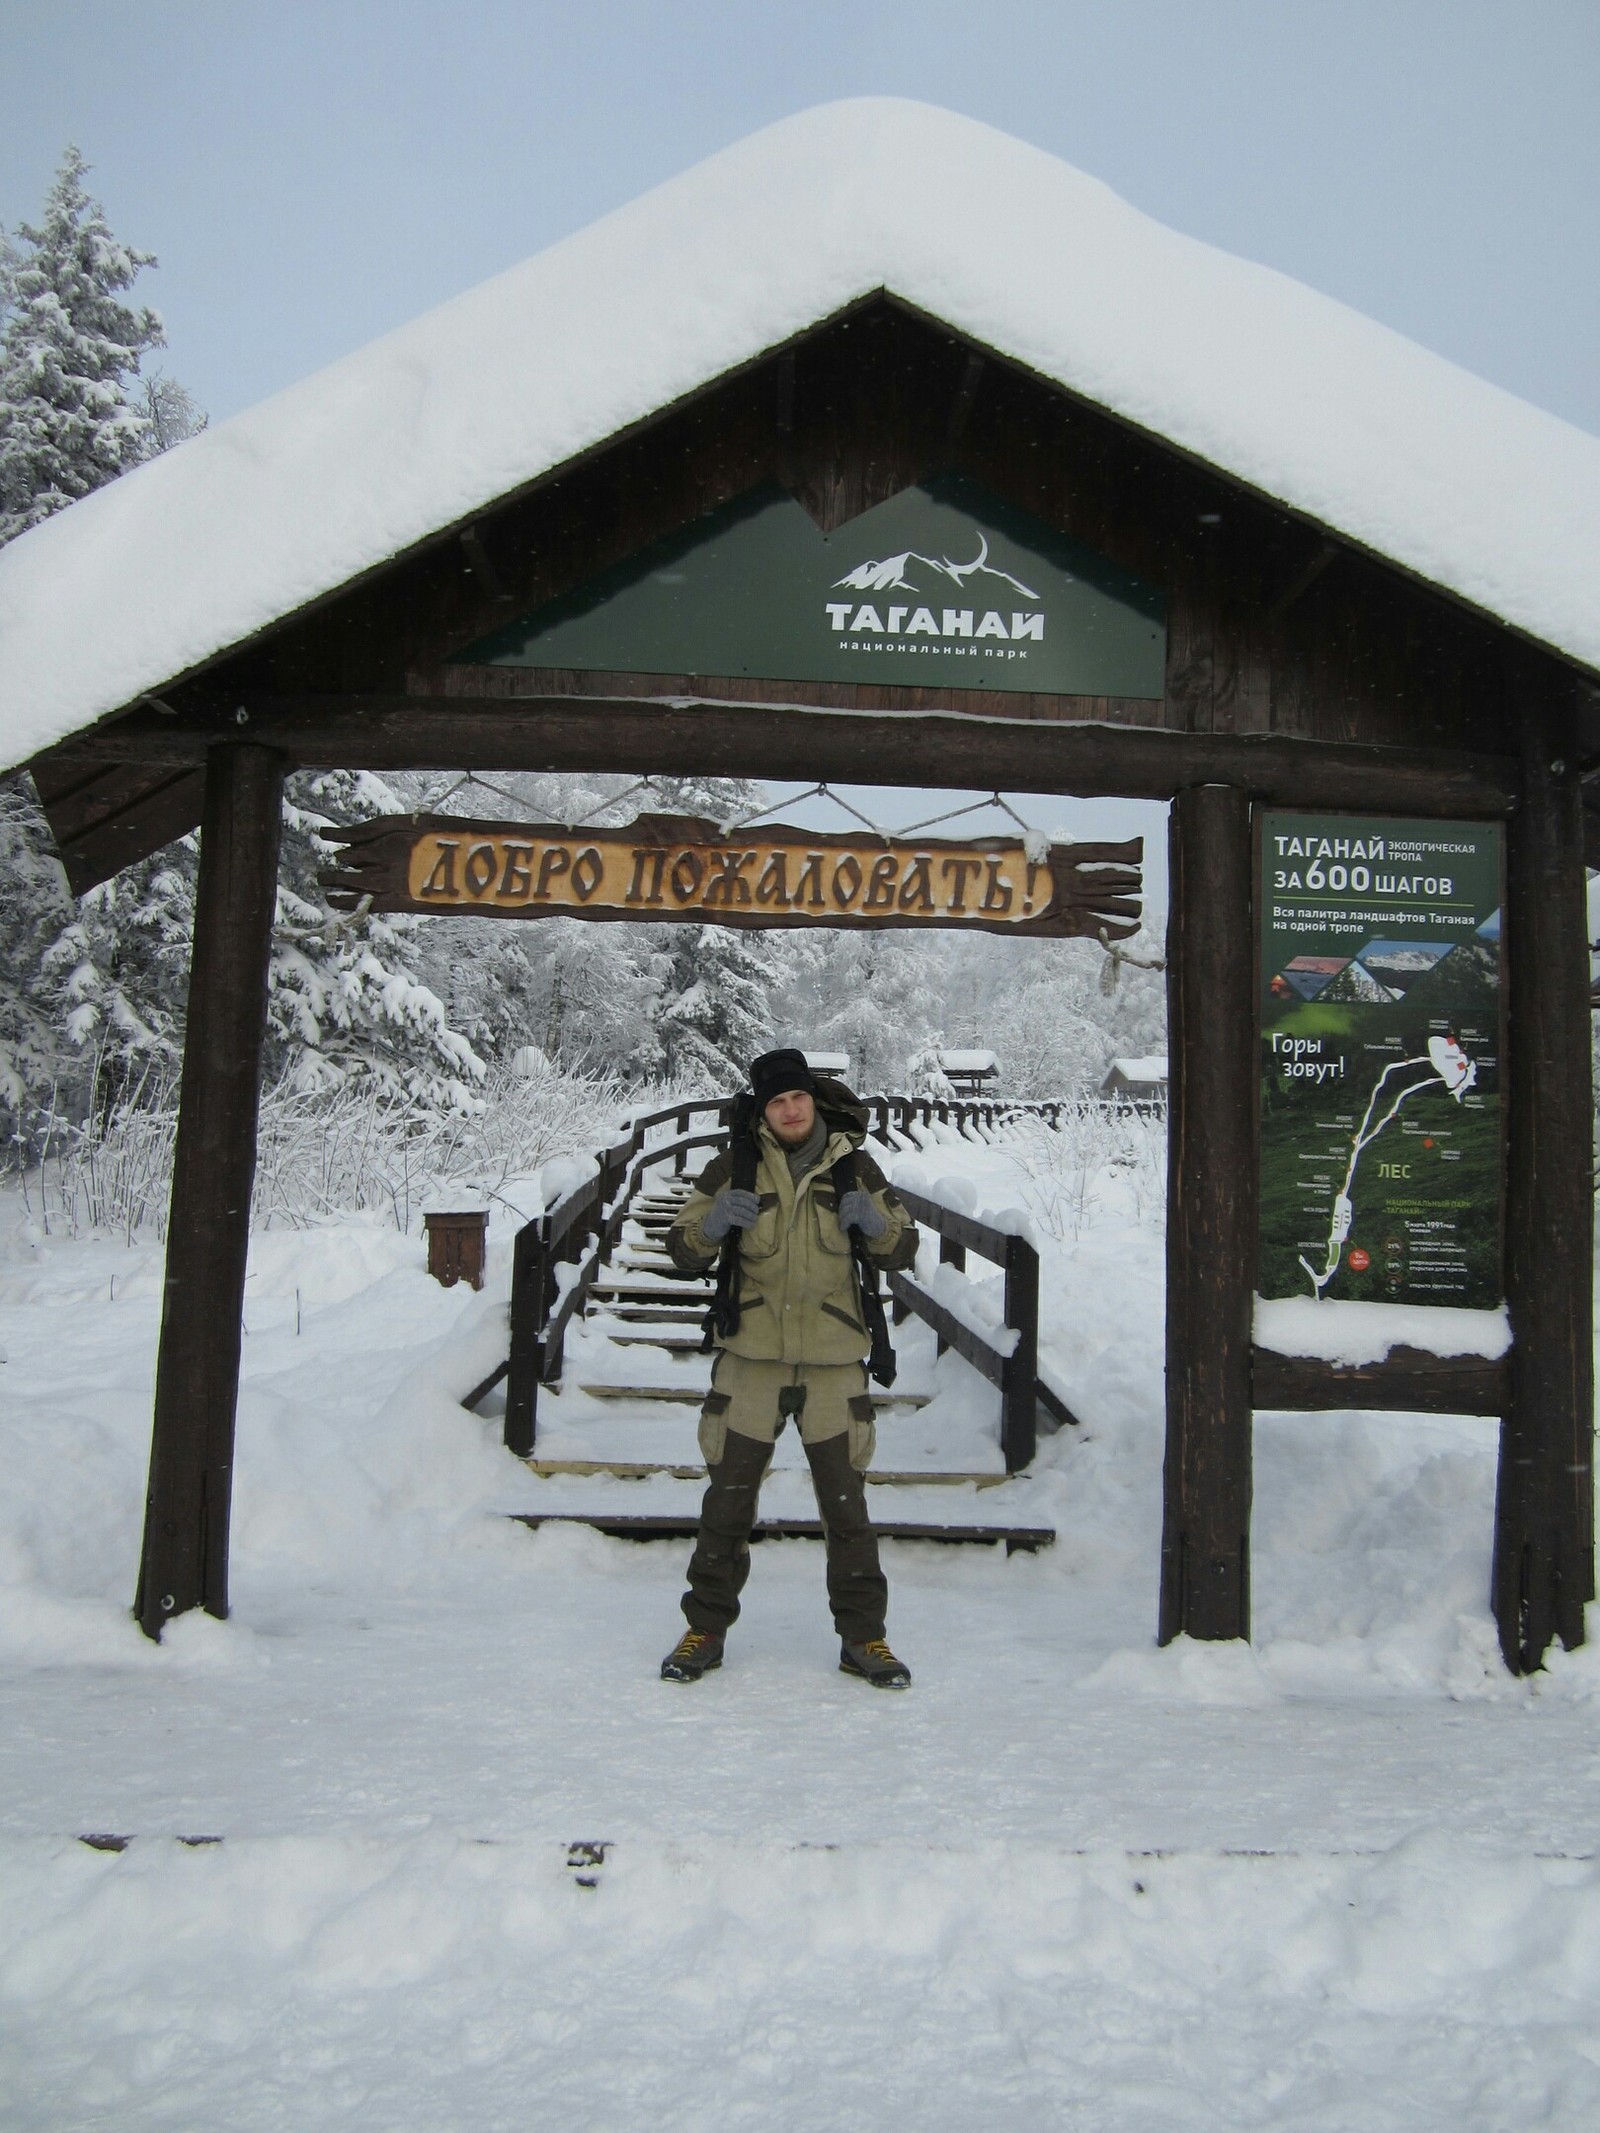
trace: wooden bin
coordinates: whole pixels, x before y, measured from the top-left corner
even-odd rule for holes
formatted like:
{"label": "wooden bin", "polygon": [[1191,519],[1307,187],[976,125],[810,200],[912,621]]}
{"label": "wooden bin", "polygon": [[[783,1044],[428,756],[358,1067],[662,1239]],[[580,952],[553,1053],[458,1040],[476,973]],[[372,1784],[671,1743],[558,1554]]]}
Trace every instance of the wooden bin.
{"label": "wooden bin", "polygon": [[476,1290],[484,1286],[488,1211],[481,1209],[461,1212],[431,1211],[423,1215],[428,1245],[428,1273],[443,1286],[451,1286],[464,1279]]}

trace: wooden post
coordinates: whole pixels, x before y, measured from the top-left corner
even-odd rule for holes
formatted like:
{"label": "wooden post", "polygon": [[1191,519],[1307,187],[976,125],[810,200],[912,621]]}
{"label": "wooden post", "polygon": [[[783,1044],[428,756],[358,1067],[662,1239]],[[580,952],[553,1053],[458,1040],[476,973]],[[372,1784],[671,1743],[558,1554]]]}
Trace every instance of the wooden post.
{"label": "wooden post", "polygon": [[147,1635],[158,1639],[165,1621],[198,1605],[220,1618],[228,1613],[228,1536],[242,1313],[281,821],[282,757],[254,743],[215,744],[207,759],[201,845],[144,1533],[134,1612]]}
{"label": "wooden post", "polygon": [[1591,1096],[1590,1016],[1582,807],[1576,764],[1551,713],[1536,697],[1522,702],[1524,788],[1522,804],[1509,820],[1506,937],[1509,1093],[1506,1278],[1513,1338],[1497,1491],[1492,1599],[1506,1665],[1519,1674],[1538,1669],[1553,1637],[1569,1649],[1584,1641],[1583,1602],[1594,1597]]}
{"label": "wooden post", "polygon": [[543,1369],[542,1333],[545,1320],[548,1255],[543,1219],[528,1222],[518,1232],[514,1242],[506,1409],[503,1436],[505,1447],[520,1458],[532,1455],[536,1438],[538,1389]]}
{"label": "wooden post", "polygon": [[1207,1639],[1248,1638],[1252,1428],[1250,1361],[1256,1244],[1255,1105],[1251,826],[1248,798],[1234,787],[1200,786],[1178,794],[1171,814],[1168,971],[1170,1075],[1166,1330],[1166,1445],[1159,1637],[1163,1644],[1181,1634]]}
{"label": "wooden post", "polygon": [[1017,1345],[1005,1364],[1002,1386],[1001,1443],[1008,1472],[1016,1472],[1030,1464],[1037,1448],[1038,1253],[1024,1237],[1008,1236],[1005,1243],[1005,1323],[1018,1331]]}
{"label": "wooden post", "polygon": [[[966,1272],[966,1252],[964,1247],[941,1233],[939,1240],[939,1260],[941,1264],[954,1266],[958,1271]],[[949,1343],[941,1336],[936,1336],[936,1358],[946,1352]],[[1007,1322],[1011,1323],[1008,1311]]]}

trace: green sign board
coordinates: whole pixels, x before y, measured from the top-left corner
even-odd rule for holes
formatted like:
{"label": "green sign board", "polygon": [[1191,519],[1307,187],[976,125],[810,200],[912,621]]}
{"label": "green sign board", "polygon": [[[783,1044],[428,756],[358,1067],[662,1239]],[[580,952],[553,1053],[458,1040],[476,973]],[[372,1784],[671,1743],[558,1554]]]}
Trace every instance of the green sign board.
{"label": "green sign board", "polygon": [[1415,1304],[1492,1307],[1502,1299],[1501,927],[1503,838],[1496,824],[1264,811],[1258,818],[1260,985],[1260,1294]]}
{"label": "green sign board", "polygon": [[1117,566],[961,479],[944,478],[911,488],[826,535],[799,504],[775,483],[763,486],[456,655],[457,663],[1115,696],[1160,699],[1164,690],[1165,636],[1162,595]]}

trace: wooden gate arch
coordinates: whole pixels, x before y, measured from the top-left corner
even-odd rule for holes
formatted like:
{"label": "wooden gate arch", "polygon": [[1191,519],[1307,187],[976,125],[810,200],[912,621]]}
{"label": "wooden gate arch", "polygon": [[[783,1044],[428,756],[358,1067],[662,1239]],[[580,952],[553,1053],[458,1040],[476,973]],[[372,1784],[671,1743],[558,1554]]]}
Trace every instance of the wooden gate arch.
{"label": "wooden gate arch", "polygon": [[[516,444],[524,411],[486,398],[480,487],[423,479],[428,442],[377,459],[358,404],[312,460],[301,432],[325,412],[316,383],[273,404],[236,454],[226,424],[12,545],[1,560],[0,747],[14,730],[76,891],[200,824],[201,865],[138,1617],[151,1634],[190,1606],[227,1611],[227,1531],[242,1292],[282,778],[294,767],[693,773],[1152,799],[1171,802],[1171,1072],[1165,1505],[1159,1635],[1248,1636],[1251,1413],[1257,1406],[1418,1408],[1502,1417],[1492,1596],[1508,1666],[1534,1668],[1553,1639],[1578,1644],[1593,1587],[1590,1087],[1585,853],[1600,848],[1587,775],[1600,760],[1600,649],[1508,593],[1503,612],[1353,501],[1344,518],[1293,471],[1269,494],[1235,408],[1209,445],[1138,412],[1109,365],[1096,380],[1046,304],[1024,332],[1027,293],[996,283],[986,339],[938,301],[908,238],[891,277],[840,300],[819,224],[795,252],[784,326],[742,349],[708,335],[706,362],[577,445]],[[1252,1341],[1257,1250],[1254,817],[1265,807],[1504,825],[1507,994],[1504,1289],[1513,1339],[1504,1359],[1463,1365],[1416,1353],[1353,1370],[1261,1352]],[[529,362],[540,393],[600,394],[595,335],[653,329],[603,260],[627,233],[591,234],[593,285],[541,319]],[[150,623],[111,684],[106,663],[34,703],[52,616],[90,614],[115,570],[147,589]],[[240,605],[226,570],[196,592],[210,525],[234,541],[290,480],[307,556]],[[1456,373],[1409,384],[1381,360],[1376,327],[1368,390],[1448,484]],[[978,160],[964,123],[932,115],[903,139],[941,199],[952,157],[999,213],[1019,205]],[[357,482],[395,500],[436,494],[438,512],[381,553],[335,547]],[[658,203],[638,273],[703,255],[718,213],[702,185]],[[507,333],[505,292],[426,324],[469,372],[482,336]],[[1531,494],[1573,483],[1573,451],[1529,422],[1520,462]],[[1028,213],[1055,217],[1068,251],[1099,206],[1039,175]],[[830,153],[870,168],[888,120],[868,109],[829,132]],[[782,213],[809,214],[785,157],[748,148]],[[1230,262],[1196,283],[1222,320],[1243,287]],[[1164,292],[1156,254],[1119,268]],[[496,883],[537,883],[497,853]],[[51,589],[34,622],[18,588]],[[1183,383],[1181,333],[1160,358]],[[1307,421],[1320,373],[1306,356]]]}

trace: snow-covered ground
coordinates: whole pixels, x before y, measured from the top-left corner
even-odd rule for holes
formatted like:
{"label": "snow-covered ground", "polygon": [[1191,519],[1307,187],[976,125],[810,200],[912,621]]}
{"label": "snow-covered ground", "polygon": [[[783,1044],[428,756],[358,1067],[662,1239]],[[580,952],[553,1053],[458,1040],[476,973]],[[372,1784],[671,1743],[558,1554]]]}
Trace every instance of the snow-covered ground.
{"label": "snow-covered ground", "polygon": [[[457,1402],[501,1350],[509,1235],[481,1297],[429,1283],[419,1243],[363,1220],[259,1237],[252,1257],[236,1487],[233,1619],[183,1618],[155,1648],[130,1622],[161,1267],[156,1247],[33,1238],[0,1206],[0,2122],[18,2129],[840,2127],[1499,2129],[1600,2123],[1600,1645],[1523,1684],[1501,1672],[1485,1600],[1495,1455],[1487,1424],[1369,1416],[1261,1417],[1257,1433],[1253,1647],[1154,1647],[1162,1434],[1160,1214],[1137,1167],[1082,1180],[1029,1174],[1011,1150],[940,1142],[898,1160],[907,1182],[992,1212],[1030,1208],[1045,1235],[1046,1367],[1085,1425],[1044,1440],[1032,1475],[997,1489],[882,1491],[1058,1528],[1040,1555],[891,1544],[891,1638],[917,1673],[910,1696],[882,1697],[836,1673],[815,1543],[763,1545],[725,1670],[691,1691],[659,1683],[687,1551],[508,1521],[511,1508],[694,1499],[693,1483],[534,1479]],[[907,1329],[907,1383],[936,1397],[880,1419],[878,1466],[996,1468],[994,1394]],[[581,1338],[538,1448],[573,1452],[629,1425],[581,1393]],[[694,1458],[692,1408],[651,1415],[649,1457]],[[766,1507],[805,1509],[803,1475],[778,1471]]]}

